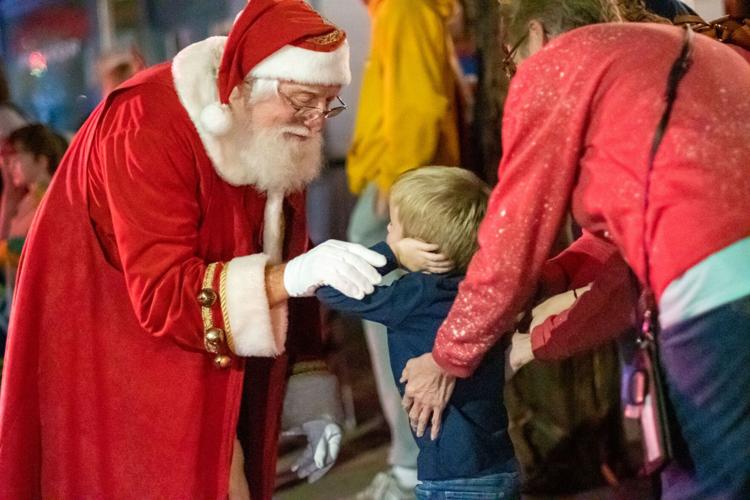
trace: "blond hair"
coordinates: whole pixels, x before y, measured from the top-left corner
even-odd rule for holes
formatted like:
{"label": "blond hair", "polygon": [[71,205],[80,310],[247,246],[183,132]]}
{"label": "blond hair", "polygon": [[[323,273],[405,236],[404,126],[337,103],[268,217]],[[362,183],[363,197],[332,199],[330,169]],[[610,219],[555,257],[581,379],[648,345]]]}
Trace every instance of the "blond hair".
{"label": "blond hair", "polygon": [[477,248],[477,233],[479,225],[485,215],[490,191],[489,186],[468,170],[455,167],[428,166],[409,171],[399,177],[393,185],[391,193],[391,203],[398,211],[398,217],[403,229],[403,235],[439,245],[439,250],[455,263],[457,270],[464,272]]}

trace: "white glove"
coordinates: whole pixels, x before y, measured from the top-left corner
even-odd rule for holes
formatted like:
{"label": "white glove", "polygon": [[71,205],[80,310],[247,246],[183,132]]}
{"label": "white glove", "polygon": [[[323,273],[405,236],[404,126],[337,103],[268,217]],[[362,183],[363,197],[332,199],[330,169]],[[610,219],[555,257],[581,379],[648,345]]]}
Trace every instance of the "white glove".
{"label": "white glove", "polygon": [[357,244],[334,240],[328,240],[309,251],[287,262],[284,274],[284,285],[290,297],[312,296],[319,286],[329,285],[351,298],[360,299],[374,291],[374,285],[381,282],[382,277],[373,267],[382,267],[387,263],[384,256]]}
{"label": "white glove", "polygon": [[304,451],[291,468],[292,471],[297,473],[299,478],[307,478],[309,483],[313,483],[325,475],[334,464],[341,448],[342,431],[338,424],[327,418],[322,418],[306,422],[299,427],[284,432],[283,436],[307,436],[308,443]]}

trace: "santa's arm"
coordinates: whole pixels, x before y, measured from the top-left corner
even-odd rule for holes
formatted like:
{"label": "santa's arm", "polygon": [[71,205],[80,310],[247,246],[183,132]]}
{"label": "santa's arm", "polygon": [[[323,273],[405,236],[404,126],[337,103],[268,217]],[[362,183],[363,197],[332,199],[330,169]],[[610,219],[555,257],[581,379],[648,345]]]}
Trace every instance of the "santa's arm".
{"label": "santa's arm", "polygon": [[119,258],[135,315],[145,331],[155,336],[169,336],[185,348],[209,352],[218,363],[226,364],[233,353],[244,356],[272,356],[284,351],[284,340],[278,332],[285,331],[285,312],[274,315],[266,294],[266,276],[267,256],[261,253],[225,260],[219,259],[206,261],[198,256],[198,235],[201,212],[196,194],[198,182],[191,147],[169,133],[136,127],[117,131],[104,138],[98,152],[104,164],[104,179]]}

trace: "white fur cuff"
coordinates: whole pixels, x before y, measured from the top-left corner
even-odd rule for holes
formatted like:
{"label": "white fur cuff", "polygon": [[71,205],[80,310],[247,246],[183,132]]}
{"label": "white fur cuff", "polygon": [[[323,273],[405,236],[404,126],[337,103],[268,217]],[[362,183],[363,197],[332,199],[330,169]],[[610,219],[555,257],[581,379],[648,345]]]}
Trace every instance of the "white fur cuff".
{"label": "white fur cuff", "polygon": [[284,352],[287,324],[287,310],[286,302],[270,310],[265,285],[265,269],[268,259],[264,253],[234,258],[227,263],[227,303],[222,305],[228,309],[229,325],[225,325],[232,332],[235,354],[242,356],[252,356],[269,357],[278,355]]}

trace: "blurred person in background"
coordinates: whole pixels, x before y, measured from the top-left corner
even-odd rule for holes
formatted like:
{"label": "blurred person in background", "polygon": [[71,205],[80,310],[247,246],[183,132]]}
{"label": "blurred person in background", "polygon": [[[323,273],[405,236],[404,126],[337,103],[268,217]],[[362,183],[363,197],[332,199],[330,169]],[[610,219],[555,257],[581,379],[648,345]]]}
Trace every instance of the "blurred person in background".
{"label": "blurred person in background", "polygon": [[[458,102],[460,91],[457,64],[450,35],[449,22],[456,9],[455,0],[365,0],[372,20],[370,55],[365,67],[352,145],[347,158],[346,169],[350,190],[359,197],[350,219],[348,234],[349,240],[369,247],[386,238],[388,198],[392,184],[399,175],[410,169],[434,164],[454,166],[461,163],[459,124],[461,120]],[[417,479],[416,463],[418,450],[411,433],[390,368],[385,326],[364,320],[364,328],[381,406],[391,434],[391,447],[388,458],[390,469],[377,475],[370,486],[359,495],[360,499],[389,499],[412,498]]]}
{"label": "blurred person in background", "polygon": [[[31,124],[13,131],[4,142],[2,148],[2,197],[0,201],[0,264],[5,268],[6,298],[6,308],[3,313],[7,321],[9,317],[19,260],[26,236],[30,228],[36,212],[41,203],[50,181],[68,145],[64,139],[42,124]],[[5,334],[3,340],[3,352],[5,343]]]}
{"label": "blurred person in background", "polygon": [[[311,250],[306,229],[304,189],[320,170],[323,123],[346,108],[337,95],[350,78],[347,36],[300,0],[252,0],[238,17],[228,37],[212,37],[184,48],[173,60],[141,72],[107,96],[77,134],[48,191],[26,241],[19,272],[0,399],[0,495],[3,499],[108,497],[113,498],[219,498],[269,500],[273,493],[280,425],[304,433],[310,445],[294,467],[301,477],[318,478],[332,466],[341,444],[334,380],[318,356],[320,349],[317,303],[311,297],[318,286],[331,285],[350,296],[363,298],[381,278],[372,265],[384,265],[385,258],[357,245],[330,240]],[[287,380],[298,399],[282,407]]]}
{"label": "blurred person in background", "polygon": [[26,124],[27,121],[22,112],[12,103],[10,91],[4,69],[0,64],[0,140],[4,139],[14,130]]}
{"label": "blurred person in background", "polygon": [[[0,149],[0,160],[5,164],[10,158],[9,154],[13,151],[5,141],[8,135],[14,130],[26,125],[27,121],[22,112],[12,101],[9,87],[3,66],[0,63]],[[9,297],[12,295],[8,289],[4,289],[0,296],[0,336],[4,347],[8,329]],[[4,275],[0,275],[0,289],[7,286]]]}
{"label": "blurred person in background", "polygon": [[127,50],[112,51],[102,54],[98,59],[96,68],[103,98],[124,82],[146,67],[145,61],[137,49],[131,48]]}

